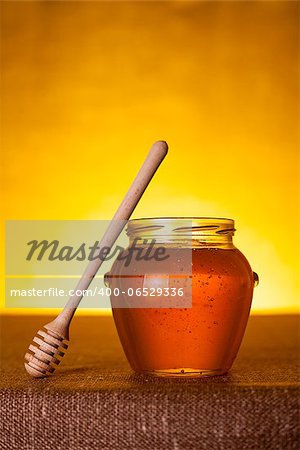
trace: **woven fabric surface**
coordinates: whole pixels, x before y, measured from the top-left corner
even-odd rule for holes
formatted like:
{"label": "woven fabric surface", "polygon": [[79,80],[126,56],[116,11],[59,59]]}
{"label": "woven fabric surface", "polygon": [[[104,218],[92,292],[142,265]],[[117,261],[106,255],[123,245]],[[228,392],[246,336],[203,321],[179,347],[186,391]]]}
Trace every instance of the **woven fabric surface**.
{"label": "woven fabric surface", "polygon": [[35,332],[51,318],[45,317],[2,317],[1,322],[0,444],[0,449],[15,450],[27,450],[133,449],[142,450],[153,449],[238,449],[299,449],[299,379],[297,369],[299,353],[299,318],[294,316],[269,317],[251,317],[240,353],[230,373],[225,376],[202,379],[163,379],[133,374],[128,365],[121,349],[112,319],[108,317],[76,317],[72,326],[71,345],[60,367],[52,378],[45,380],[31,380],[23,369],[23,355]]}

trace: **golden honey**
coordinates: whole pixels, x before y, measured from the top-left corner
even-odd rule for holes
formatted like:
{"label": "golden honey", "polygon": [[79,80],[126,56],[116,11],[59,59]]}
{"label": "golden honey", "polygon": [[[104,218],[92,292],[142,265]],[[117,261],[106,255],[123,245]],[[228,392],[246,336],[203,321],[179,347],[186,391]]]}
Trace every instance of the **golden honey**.
{"label": "golden honey", "polygon": [[[123,292],[123,299],[128,307],[115,307],[117,300],[112,293],[111,298],[115,323],[124,351],[131,366],[136,372],[146,372],[164,376],[204,376],[222,374],[230,369],[239,349],[246,327],[250,309],[254,285],[254,275],[247,260],[239,250],[234,247],[232,240],[234,229],[234,221],[227,219],[209,219],[205,218],[183,219],[143,219],[130,222],[128,228],[130,240],[140,238],[142,246],[146,236],[156,237],[156,244],[165,246],[168,256],[165,260],[157,262],[156,260],[140,261],[132,260],[126,268],[125,260],[115,262],[109,274],[109,283],[112,291]],[[165,308],[158,287],[163,290],[174,288],[174,292],[181,294],[174,296],[174,303]],[[158,300],[159,307],[147,307],[147,300],[140,297],[140,304],[137,303],[136,292],[140,296],[143,289],[148,296],[152,288],[154,300]],[[178,220],[185,221],[184,226],[178,226]],[[184,303],[188,300],[181,308],[180,301]],[[162,224],[162,228],[154,228]]]}

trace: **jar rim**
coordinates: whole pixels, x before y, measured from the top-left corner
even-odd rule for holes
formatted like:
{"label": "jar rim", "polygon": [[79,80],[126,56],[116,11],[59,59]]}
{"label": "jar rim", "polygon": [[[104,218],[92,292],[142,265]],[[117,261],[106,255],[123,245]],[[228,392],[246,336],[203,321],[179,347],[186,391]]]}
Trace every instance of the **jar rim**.
{"label": "jar rim", "polygon": [[127,227],[127,232],[128,236],[139,235],[167,235],[165,234],[172,235],[203,235],[233,235],[235,230],[234,225],[234,219],[211,217],[186,217],[180,216],[178,217],[156,217],[142,218],[129,220]]}
{"label": "jar rim", "polygon": [[130,223],[135,222],[146,220],[193,220],[218,221],[234,223],[234,219],[216,217],[204,216],[155,216],[153,217],[146,217],[131,219],[129,221]]}

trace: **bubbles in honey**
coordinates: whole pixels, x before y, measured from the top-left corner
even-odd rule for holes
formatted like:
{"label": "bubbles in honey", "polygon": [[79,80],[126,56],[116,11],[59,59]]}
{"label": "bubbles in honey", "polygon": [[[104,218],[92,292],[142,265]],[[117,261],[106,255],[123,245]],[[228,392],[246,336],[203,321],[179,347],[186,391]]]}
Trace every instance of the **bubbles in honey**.
{"label": "bubbles in honey", "polygon": [[[192,274],[189,258],[184,262],[183,249],[170,252],[170,259],[166,265],[165,274],[177,273],[181,275],[175,278],[169,277],[169,286],[182,287],[186,296],[192,295],[192,307],[159,308],[114,309],[114,317],[121,341],[127,356],[132,366],[138,370],[154,370],[170,368],[177,368],[179,372],[181,367],[215,369],[227,364],[234,359],[234,354],[238,349],[239,340],[247,320],[253,285],[258,279],[235,250],[193,249],[192,255],[193,261]],[[154,266],[140,264],[138,272],[134,266],[131,273],[151,273],[155,267],[155,262],[151,262]],[[135,278],[123,278],[123,288],[133,288],[137,286]],[[119,280],[115,277],[110,284],[110,288],[118,287]],[[180,251],[181,258],[177,257]]]}

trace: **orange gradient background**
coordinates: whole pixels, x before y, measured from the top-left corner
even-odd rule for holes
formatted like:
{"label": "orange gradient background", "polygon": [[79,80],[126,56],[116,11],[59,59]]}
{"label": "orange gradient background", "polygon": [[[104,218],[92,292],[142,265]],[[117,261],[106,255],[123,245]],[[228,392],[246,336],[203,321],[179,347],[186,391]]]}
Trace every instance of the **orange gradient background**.
{"label": "orange gradient background", "polygon": [[[236,220],[235,244],[245,254],[260,278],[260,286],[256,288],[252,312],[257,313],[299,312],[299,137],[297,129],[299,118],[299,2],[174,2],[2,2],[1,73],[2,122],[1,126],[3,189],[2,220],[35,219],[110,219],[136,173],[153,141],[164,138],[169,144],[169,154],[134,213],[134,217],[179,215],[228,217]],[[4,293],[1,305],[2,312],[13,312],[4,309]],[[45,311],[22,310],[27,313]]]}

